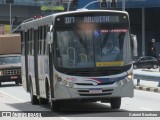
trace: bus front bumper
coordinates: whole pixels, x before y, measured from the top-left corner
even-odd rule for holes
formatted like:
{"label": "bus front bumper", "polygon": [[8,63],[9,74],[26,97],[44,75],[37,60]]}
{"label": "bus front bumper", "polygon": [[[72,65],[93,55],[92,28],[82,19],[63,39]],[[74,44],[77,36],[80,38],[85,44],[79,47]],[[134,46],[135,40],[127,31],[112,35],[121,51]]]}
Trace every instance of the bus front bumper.
{"label": "bus front bumper", "polygon": [[54,100],[61,100],[82,99],[92,99],[96,98],[98,100],[111,98],[116,97],[133,97],[134,91],[134,87],[133,80],[131,80],[126,83],[122,85],[117,86],[115,82],[113,85],[107,85],[91,86],[82,86],[82,85],[75,88],[70,88],[57,83],[55,86],[54,94],[55,96]]}

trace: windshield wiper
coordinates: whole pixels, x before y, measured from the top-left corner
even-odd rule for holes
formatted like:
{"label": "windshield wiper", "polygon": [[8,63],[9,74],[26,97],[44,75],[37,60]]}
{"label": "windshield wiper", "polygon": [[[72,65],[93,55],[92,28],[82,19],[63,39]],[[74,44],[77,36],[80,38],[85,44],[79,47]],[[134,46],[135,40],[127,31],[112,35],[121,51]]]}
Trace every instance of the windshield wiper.
{"label": "windshield wiper", "polygon": [[75,29],[74,31],[75,35],[77,36],[80,42],[83,46],[83,47],[87,49],[87,46],[85,42],[81,37],[77,31]]}
{"label": "windshield wiper", "polygon": [[108,34],[106,34],[101,45],[101,49],[102,48],[104,47],[107,40],[109,36],[111,29],[110,31],[109,29]]}

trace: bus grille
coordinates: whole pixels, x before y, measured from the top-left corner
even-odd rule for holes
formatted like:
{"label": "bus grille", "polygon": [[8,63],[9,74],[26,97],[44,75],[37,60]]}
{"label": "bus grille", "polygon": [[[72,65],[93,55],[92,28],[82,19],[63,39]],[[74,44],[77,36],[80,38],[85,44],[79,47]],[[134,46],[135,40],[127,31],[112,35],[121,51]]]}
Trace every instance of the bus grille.
{"label": "bus grille", "polygon": [[111,95],[113,91],[113,89],[104,89],[103,88],[102,93],[90,93],[89,90],[78,90],[79,95],[82,96],[100,96],[107,95]]}
{"label": "bus grille", "polygon": [[[92,83],[74,83],[77,85],[82,85],[85,86],[83,85],[88,86],[96,86]],[[110,85],[116,83],[114,82],[108,82],[104,83],[99,83],[96,85]]]}
{"label": "bus grille", "polygon": [[4,70],[4,75],[20,75],[21,73],[21,69],[14,69],[10,70]]}

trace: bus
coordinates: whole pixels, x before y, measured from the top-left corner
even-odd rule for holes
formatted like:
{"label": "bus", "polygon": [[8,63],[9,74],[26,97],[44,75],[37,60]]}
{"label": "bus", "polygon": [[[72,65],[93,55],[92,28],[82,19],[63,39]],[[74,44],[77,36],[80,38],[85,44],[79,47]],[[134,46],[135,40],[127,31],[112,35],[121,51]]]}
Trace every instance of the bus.
{"label": "bus", "polygon": [[[60,110],[61,106],[64,102],[79,101],[95,102],[98,101],[110,103],[112,109],[119,109],[121,105],[121,97],[134,97],[133,72],[133,68],[132,59],[134,55],[135,46],[130,33],[130,25],[128,13],[123,11],[105,10],[84,10],[82,11],[73,11],[57,13],[27,22],[21,25],[21,31],[22,41],[21,45],[22,53],[22,80],[23,86],[27,92],[30,92],[32,105],[48,103],[53,111]],[[103,52],[105,47],[111,47],[106,53]],[[112,45],[107,41],[112,41]]]}

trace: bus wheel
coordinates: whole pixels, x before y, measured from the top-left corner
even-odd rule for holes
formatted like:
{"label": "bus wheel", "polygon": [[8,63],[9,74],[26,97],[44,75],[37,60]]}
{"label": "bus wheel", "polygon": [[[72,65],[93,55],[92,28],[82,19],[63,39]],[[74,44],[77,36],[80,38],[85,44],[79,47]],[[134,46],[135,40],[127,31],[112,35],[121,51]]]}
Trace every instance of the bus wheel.
{"label": "bus wheel", "polygon": [[60,105],[58,101],[56,101],[52,100],[51,94],[51,90],[49,88],[48,91],[48,102],[50,107],[52,111],[59,111],[59,107]]}
{"label": "bus wheel", "polygon": [[157,69],[159,67],[157,65],[153,65],[153,69]]}
{"label": "bus wheel", "polygon": [[110,100],[111,108],[114,109],[119,109],[121,105],[121,98],[111,98]]}
{"label": "bus wheel", "polygon": [[39,103],[43,105],[48,103],[48,100],[44,98],[39,98]]}
{"label": "bus wheel", "polygon": [[60,109],[60,103],[61,102],[57,101],[52,100],[51,102],[53,102],[51,104],[53,105],[50,105],[52,111],[59,111]]}
{"label": "bus wheel", "polygon": [[19,81],[15,81],[15,84],[18,85],[19,83]]}
{"label": "bus wheel", "polygon": [[39,103],[39,99],[38,101],[37,96],[33,95],[33,89],[32,84],[30,90],[31,103],[33,105],[38,105]]}

